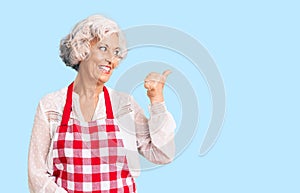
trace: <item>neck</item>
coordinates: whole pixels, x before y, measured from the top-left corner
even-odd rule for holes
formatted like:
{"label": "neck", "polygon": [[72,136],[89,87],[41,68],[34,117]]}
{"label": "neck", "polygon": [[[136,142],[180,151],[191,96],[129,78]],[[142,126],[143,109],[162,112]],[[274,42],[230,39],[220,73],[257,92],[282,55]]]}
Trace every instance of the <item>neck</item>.
{"label": "neck", "polygon": [[74,92],[75,92],[80,96],[84,96],[90,98],[90,97],[97,98],[102,91],[103,91],[104,83],[97,82],[96,80],[92,80],[88,79],[81,75],[82,74],[78,72],[78,73],[74,82]]}

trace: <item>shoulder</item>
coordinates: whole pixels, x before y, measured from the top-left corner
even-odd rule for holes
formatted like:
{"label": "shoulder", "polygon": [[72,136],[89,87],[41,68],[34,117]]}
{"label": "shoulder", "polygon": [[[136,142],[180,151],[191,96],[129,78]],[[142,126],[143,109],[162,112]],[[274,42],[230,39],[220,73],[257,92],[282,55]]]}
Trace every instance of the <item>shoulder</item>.
{"label": "shoulder", "polygon": [[59,90],[55,91],[51,93],[49,93],[42,97],[40,101],[40,105],[44,108],[45,111],[62,111],[63,108],[65,103],[67,90],[67,87],[66,87]]}
{"label": "shoulder", "polygon": [[116,109],[119,109],[125,106],[132,106],[132,105],[134,101],[133,97],[129,94],[124,92],[118,91],[111,88],[107,87],[111,100],[111,101],[113,105]]}
{"label": "shoulder", "polygon": [[129,94],[124,92],[118,91],[109,87],[107,87],[107,89],[109,93],[111,98],[113,98],[121,100],[131,100],[132,96]]}

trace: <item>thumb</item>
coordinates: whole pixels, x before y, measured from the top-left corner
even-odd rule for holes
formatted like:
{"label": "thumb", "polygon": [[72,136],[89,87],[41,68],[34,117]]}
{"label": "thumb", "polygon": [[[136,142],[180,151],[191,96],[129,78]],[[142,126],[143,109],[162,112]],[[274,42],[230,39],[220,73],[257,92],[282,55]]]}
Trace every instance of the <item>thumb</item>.
{"label": "thumb", "polygon": [[161,74],[165,77],[163,78],[167,78],[168,75],[172,73],[172,71],[168,69],[169,70],[166,70]]}

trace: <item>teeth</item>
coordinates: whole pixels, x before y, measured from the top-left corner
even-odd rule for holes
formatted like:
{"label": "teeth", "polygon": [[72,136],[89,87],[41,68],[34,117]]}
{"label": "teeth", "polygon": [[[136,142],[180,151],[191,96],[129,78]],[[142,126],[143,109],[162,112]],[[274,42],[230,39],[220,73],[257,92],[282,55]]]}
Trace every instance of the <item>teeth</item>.
{"label": "teeth", "polygon": [[103,67],[104,70],[109,71],[110,69],[111,68],[105,67]]}
{"label": "teeth", "polygon": [[108,72],[110,71],[110,68],[105,66],[100,66],[100,69],[105,71]]}

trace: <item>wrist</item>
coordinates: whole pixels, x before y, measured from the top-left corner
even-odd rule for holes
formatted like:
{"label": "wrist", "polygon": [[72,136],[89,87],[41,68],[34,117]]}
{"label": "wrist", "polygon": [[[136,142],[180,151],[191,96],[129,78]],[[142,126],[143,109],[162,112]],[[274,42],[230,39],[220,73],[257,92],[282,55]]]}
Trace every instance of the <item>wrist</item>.
{"label": "wrist", "polygon": [[150,100],[151,104],[160,103],[164,102],[164,97],[160,96],[162,97],[151,97]]}

